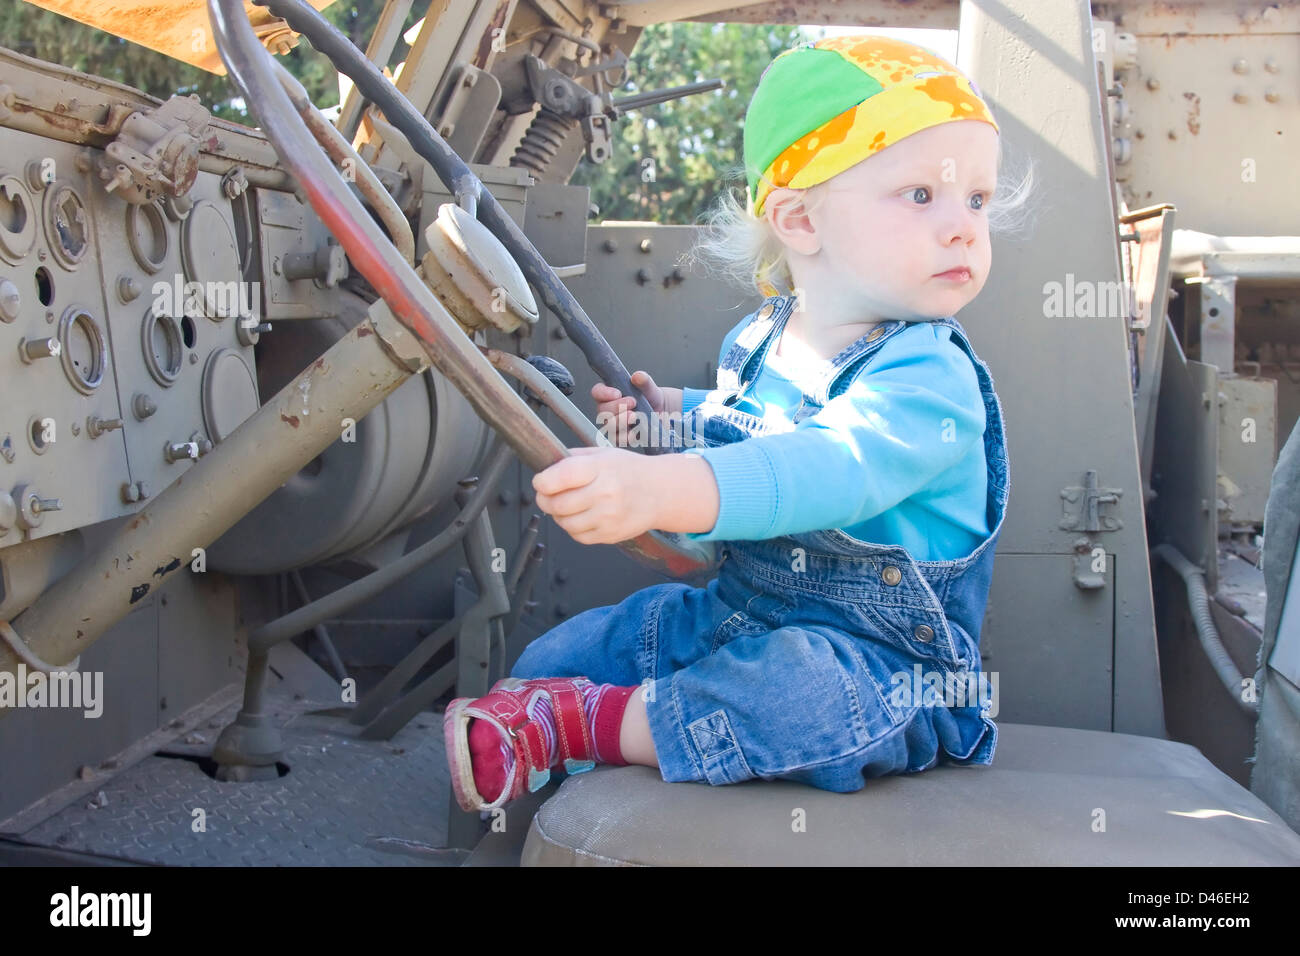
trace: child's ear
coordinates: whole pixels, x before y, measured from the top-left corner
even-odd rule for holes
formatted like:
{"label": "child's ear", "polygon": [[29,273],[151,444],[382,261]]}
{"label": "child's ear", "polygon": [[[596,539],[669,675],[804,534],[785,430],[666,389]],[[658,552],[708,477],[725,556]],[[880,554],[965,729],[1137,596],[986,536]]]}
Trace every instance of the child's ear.
{"label": "child's ear", "polygon": [[802,255],[812,255],[820,249],[820,241],[805,204],[805,191],[779,188],[770,193],[765,201],[764,214],[770,226],[785,245]]}

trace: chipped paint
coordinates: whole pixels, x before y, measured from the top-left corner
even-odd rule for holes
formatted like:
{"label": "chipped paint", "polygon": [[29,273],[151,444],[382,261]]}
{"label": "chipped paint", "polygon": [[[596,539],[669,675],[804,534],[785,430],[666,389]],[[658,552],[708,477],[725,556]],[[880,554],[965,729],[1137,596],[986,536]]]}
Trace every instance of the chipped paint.
{"label": "chipped paint", "polygon": [[179,567],[181,562],[179,558],[173,557],[170,563],[156,568],[154,572],[154,576],[162,577]]}
{"label": "chipped paint", "polygon": [[300,421],[297,416],[287,416],[281,412],[281,420],[286,422],[295,428],[299,427]]}
{"label": "chipped paint", "polygon": [[133,605],[143,598],[149,591],[151,586],[149,583],[133,586],[129,603]]}
{"label": "chipped paint", "polygon": [[1200,99],[1199,95],[1192,92],[1184,92],[1184,97],[1189,103],[1187,118],[1187,125],[1189,132],[1193,135],[1199,135],[1200,125]]}

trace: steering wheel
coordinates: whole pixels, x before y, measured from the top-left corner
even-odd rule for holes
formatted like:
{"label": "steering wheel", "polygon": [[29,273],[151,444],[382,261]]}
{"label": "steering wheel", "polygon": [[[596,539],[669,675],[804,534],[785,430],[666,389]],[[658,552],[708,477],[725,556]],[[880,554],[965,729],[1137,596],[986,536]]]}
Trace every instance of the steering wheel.
{"label": "steering wheel", "polygon": [[[429,360],[529,467],[538,472],[569,455],[565,446],[505,380],[364,209],[296,110],[276,73],[276,64],[257,38],[244,10],[243,0],[207,0],[217,46],[234,82],[260,115],[263,130],[283,164],[303,190],[311,206],[402,325],[418,339]],[[576,331],[596,337],[584,351],[597,374],[638,399],[637,411],[650,412],[648,403],[631,384],[625,368],[538,252],[472,172],[379,71],[341,34],[342,45],[323,50],[368,98],[395,107],[408,127],[414,118],[422,125],[417,138],[436,155],[429,158],[462,207],[499,234],[504,229],[516,250],[524,252],[521,272],[542,290],[544,301],[558,311],[557,288],[568,298],[563,307],[580,318]],[[652,530],[617,546],[639,562],[675,578],[704,578],[717,569],[717,550],[712,543],[696,542],[673,533]],[[299,3],[264,2],[315,43],[331,27],[314,9]],[[565,411],[580,419],[586,418],[571,402]]]}

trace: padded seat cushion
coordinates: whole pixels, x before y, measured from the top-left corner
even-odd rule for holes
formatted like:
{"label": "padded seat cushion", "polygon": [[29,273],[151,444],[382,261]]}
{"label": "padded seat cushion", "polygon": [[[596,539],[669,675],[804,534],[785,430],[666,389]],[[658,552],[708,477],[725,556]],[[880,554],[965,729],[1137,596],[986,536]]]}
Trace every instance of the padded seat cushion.
{"label": "padded seat cushion", "polygon": [[702,783],[665,783],[654,768],[605,766],[567,779],[534,817],[525,842],[522,865],[692,865],[715,866],[817,865],[1107,865],[1300,865],[1300,838],[1268,806],[1214,767],[1195,747],[1173,741],[1096,731],[999,723],[999,742],[992,767],[943,765],[918,774],[871,779],[862,790],[842,795],[786,781],[753,781],[721,787]]}

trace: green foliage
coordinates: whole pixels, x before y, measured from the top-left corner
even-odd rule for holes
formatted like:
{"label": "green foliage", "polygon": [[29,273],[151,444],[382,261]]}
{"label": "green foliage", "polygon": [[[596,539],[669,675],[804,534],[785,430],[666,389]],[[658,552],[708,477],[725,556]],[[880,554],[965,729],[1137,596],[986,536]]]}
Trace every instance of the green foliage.
{"label": "green foliage", "polygon": [[569,182],[589,186],[601,219],[643,220],[676,224],[694,224],[725,187],[741,188],[743,115],[762,72],[776,55],[806,38],[799,26],[674,22],[649,26],[639,38],[628,63],[628,81],[615,97],[715,78],[724,79],[727,87],[627,113],[615,126],[612,158],[599,166],[583,158]]}

